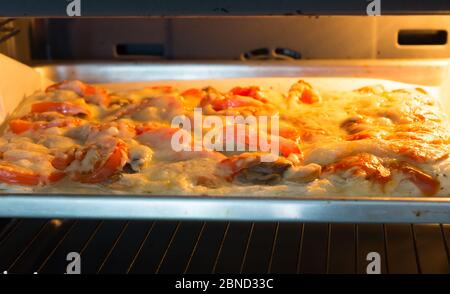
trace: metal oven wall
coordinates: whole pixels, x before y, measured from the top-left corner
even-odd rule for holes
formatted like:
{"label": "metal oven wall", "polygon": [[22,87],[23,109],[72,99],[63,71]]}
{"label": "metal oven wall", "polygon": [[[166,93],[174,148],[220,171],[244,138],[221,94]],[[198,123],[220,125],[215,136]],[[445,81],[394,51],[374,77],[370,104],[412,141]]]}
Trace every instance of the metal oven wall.
{"label": "metal oven wall", "polygon": [[[290,16],[256,17],[207,17],[185,18],[123,18],[119,19],[103,18],[79,19],[20,19],[15,25],[21,28],[21,39],[16,37],[16,51],[24,51],[20,58],[29,53],[24,47],[30,46],[32,60],[62,59],[66,60],[157,59],[223,59],[229,60],[241,58],[244,53],[257,49],[280,50],[289,49],[288,57],[307,59],[365,59],[406,58],[437,58],[450,57],[450,50],[447,40],[447,33],[450,29],[450,18],[446,16],[387,16],[375,17],[353,16]],[[414,45],[399,45],[399,33],[409,29],[407,37]],[[24,43],[24,39],[31,40],[29,44]]]}

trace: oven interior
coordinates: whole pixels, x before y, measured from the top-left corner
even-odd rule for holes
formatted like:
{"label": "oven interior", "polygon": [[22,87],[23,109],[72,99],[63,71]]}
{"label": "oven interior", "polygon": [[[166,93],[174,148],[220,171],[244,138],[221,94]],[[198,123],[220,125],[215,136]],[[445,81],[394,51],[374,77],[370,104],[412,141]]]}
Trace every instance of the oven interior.
{"label": "oven interior", "polygon": [[[82,259],[82,273],[367,273],[367,253],[374,252],[381,254],[381,273],[450,273],[450,225],[441,223],[418,224],[396,223],[362,223],[309,222],[172,220],[128,220],[65,218],[38,219],[37,218],[0,218],[0,270],[12,273],[65,273],[67,264],[66,256],[70,252],[79,252]],[[249,62],[290,62],[320,60],[325,64],[340,61],[356,60],[381,61],[394,60],[407,61],[419,58],[424,63],[450,58],[450,46],[447,40],[450,29],[450,18],[445,15],[411,15],[374,17],[356,16],[191,17],[183,18],[98,18],[76,19],[38,18],[3,19],[0,23],[0,52],[32,66],[102,62],[160,63],[178,61],[213,63],[218,61]]]}
{"label": "oven interior", "polygon": [[1,219],[2,233],[0,237],[0,267],[10,273],[47,273],[60,274],[65,272],[68,263],[66,257],[69,252],[78,252],[81,256],[81,273],[91,273],[178,274],[182,273],[199,274],[219,273],[224,274],[246,273],[253,274],[273,273],[278,274],[367,274],[367,256],[368,252],[377,252],[381,258],[381,274],[449,274],[450,224],[358,224],[275,222],[232,222],[105,220],[15,219],[11,220]]}

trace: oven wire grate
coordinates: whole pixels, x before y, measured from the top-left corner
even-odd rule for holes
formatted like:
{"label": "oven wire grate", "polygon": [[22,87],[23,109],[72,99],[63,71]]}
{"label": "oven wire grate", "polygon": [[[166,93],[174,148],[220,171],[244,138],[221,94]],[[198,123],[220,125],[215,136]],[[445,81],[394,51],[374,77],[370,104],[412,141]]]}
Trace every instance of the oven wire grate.
{"label": "oven wire grate", "polygon": [[65,258],[69,252],[78,252],[81,256],[81,273],[294,273],[365,273],[368,262],[365,258],[370,251],[381,254],[381,273],[450,273],[450,224],[336,224],[314,223],[234,222],[170,221],[58,220],[16,219],[12,220],[0,219],[0,270],[12,273],[65,273],[68,262]]}

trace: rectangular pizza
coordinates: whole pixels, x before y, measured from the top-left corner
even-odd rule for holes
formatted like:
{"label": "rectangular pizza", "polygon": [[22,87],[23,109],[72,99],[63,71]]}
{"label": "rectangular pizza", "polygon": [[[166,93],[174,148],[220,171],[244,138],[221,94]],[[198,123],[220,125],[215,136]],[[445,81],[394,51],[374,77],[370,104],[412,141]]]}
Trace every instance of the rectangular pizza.
{"label": "rectangular pizza", "polygon": [[389,90],[380,85],[370,85],[350,91],[317,90],[304,80],[297,81],[285,92],[261,85],[245,86],[236,85],[225,92],[209,87],[179,90],[169,85],[145,87],[131,90],[114,91],[74,80],[55,84],[25,99],[18,108],[5,122],[0,141],[0,189],[9,192],[80,192],[167,195],[291,196],[450,196],[450,131],[448,119],[437,100],[421,88]]}

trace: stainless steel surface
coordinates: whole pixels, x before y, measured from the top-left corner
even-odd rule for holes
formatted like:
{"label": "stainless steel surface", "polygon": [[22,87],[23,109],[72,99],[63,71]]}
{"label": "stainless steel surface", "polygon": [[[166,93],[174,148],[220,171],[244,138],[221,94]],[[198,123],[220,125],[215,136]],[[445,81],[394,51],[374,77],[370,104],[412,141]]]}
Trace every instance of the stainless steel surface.
{"label": "stainless steel surface", "polygon": [[[338,198],[320,197],[307,199],[298,194],[288,198],[231,197],[210,197],[198,196],[194,197],[174,196],[160,197],[140,195],[26,195],[2,194],[0,198],[0,216],[9,217],[49,217],[147,219],[214,220],[282,221],[378,223],[450,223],[450,198],[394,198],[366,197],[352,198],[344,197]],[[95,83],[121,82],[181,79],[181,80],[250,77],[304,77],[313,76],[366,77],[392,79],[397,81],[436,86],[448,84],[448,60],[426,61],[394,61],[354,61],[350,62],[320,61],[246,63],[145,63],[48,65],[35,67],[45,76],[55,80],[72,79],[79,79]]]}
{"label": "stainless steel surface", "polygon": [[68,79],[81,79],[90,83],[109,83],[124,82],[170,80],[215,79],[250,77],[356,77],[390,79],[402,82],[435,86],[440,86],[448,79],[449,59],[443,59],[421,60],[319,60],[281,61],[265,61],[261,62],[255,61],[237,62],[233,61],[215,62],[113,62],[103,62],[65,63],[37,65],[34,68],[47,77],[56,81]]}
{"label": "stainless steel surface", "polygon": [[219,273],[300,273],[365,274],[369,262],[366,258],[369,252],[376,252],[380,254],[381,273],[404,274],[431,273],[450,274],[449,244],[450,226],[446,224],[418,225],[402,224],[354,224],[251,222],[231,222],[127,221],[15,219],[11,221],[9,230],[0,237],[0,270],[12,273],[48,273],[61,274],[65,272],[68,262],[66,257],[69,252],[78,252],[81,256],[81,273],[132,273],[136,274],[165,273],[185,273],[196,274]]}
{"label": "stainless steel surface", "polygon": [[139,196],[127,195],[123,196],[85,195],[60,195],[56,194],[48,195],[4,195],[0,196],[0,217],[20,217],[93,218],[112,219],[116,218],[127,219],[169,219],[192,220],[249,220],[261,221],[265,220],[282,221],[302,221],[315,222],[326,221],[333,222],[400,223],[404,222],[417,223],[450,222],[450,198],[411,198],[403,199],[368,197],[352,198],[329,198],[325,197],[313,199],[304,197],[280,198],[242,197],[170,196],[159,197],[151,196]]}
{"label": "stainless steel surface", "polygon": [[[438,30],[448,34],[450,30],[450,18],[444,15],[394,16],[367,17],[363,16],[322,16],[312,17],[299,15],[294,16],[211,18],[99,18],[34,19],[30,27],[33,58],[37,60],[165,60],[238,60],[243,53],[262,48],[274,49],[285,48],[296,52],[295,58],[310,59],[326,59],[443,58],[450,58],[450,43],[444,38],[439,42],[432,42],[419,45],[399,44],[399,38],[405,30],[415,30],[414,34],[407,34],[417,41],[424,35],[434,41],[433,34]],[[286,57],[271,53],[270,56],[275,58]],[[78,46],[85,43],[88,36],[89,46]]]}

